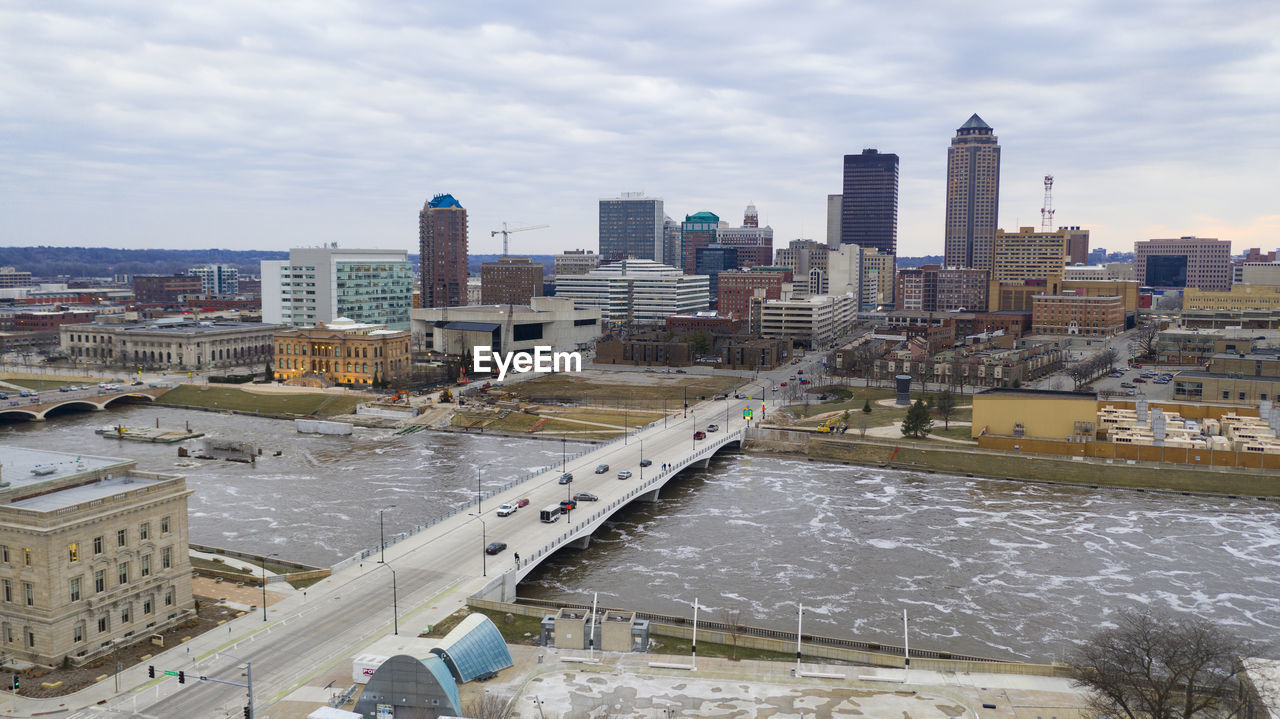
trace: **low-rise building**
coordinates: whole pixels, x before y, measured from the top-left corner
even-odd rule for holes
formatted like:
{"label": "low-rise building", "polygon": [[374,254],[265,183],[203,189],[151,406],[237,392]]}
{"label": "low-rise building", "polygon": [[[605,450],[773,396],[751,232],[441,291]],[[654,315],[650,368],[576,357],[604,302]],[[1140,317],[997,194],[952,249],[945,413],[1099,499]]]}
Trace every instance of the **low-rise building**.
{"label": "low-rise building", "polygon": [[558,276],[581,275],[586,274],[599,266],[600,256],[589,250],[577,249],[564,252],[554,256],[554,274]]}
{"label": "low-rise building", "polygon": [[96,323],[65,325],[59,328],[61,350],[78,361],[105,366],[146,369],[203,370],[244,366],[261,365],[272,359],[272,338],[279,325],[251,322],[191,321],[180,318],[168,318],[138,323]]}
{"label": "low-rise building", "polygon": [[133,293],[137,302],[144,304],[173,304],[181,302],[184,297],[204,294],[203,283],[200,277],[187,275],[160,276],[156,275],[136,275],[133,279]]}
{"label": "low-rise building", "polygon": [[1036,334],[1063,335],[1107,336],[1123,333],[1125,326],[1125,315],[1123,298],[1116,296],[1099,296],[1093,297],[1074,294],[1036,295],[1032,298],[1032,331]]}
{"label": "low-rise building", "polygon": [[848,331],[856,320],[861,297],[851,294],[834,296],[821,295],[798,299],[778,299],[764,302],[761,309],[761,337],[768,339],[781,339],[813,349],[824,347]]}
{"label": "low-rise building", "polygon": [[274,333],[274,377],[282,382],[311,378],[322,379],[324,384],[338,384],[354,386],[378,384],[405,374],[411,369],[410,332],[403,330],[388,330],[385,325],[358,323],[346,318],[338,318],[332,322],[308,327],[283,328]]}
{"label": "low-rise building", "polygon": [[1188,287],[1183,293],[1183,310],[1235,310],[1280,309],[1280,285],[1238,285],[1227,291],[1204,291]]}
{"label": "low-rise building", "polygon": [[1239,329],[1225,329],[1171,328],[1158,332],[1153,348],[1156,356],[1156,364],[1167,365],[1205,365],[1216,355],[1224,353],[1249,353],[1259,342],[1259,337],[1272,346],[1280,346],[1280,334],[1273,330]]}
{"label": "low-rise building", "polygon": [[1019,348],[988,346],[968,347],[945,350],[924,356],[913,356],[909,350],[889,354],[875,362],[873,376],[877,378],[890,378],[898,374],[909,374],[920,380],[960,387],[1018,387],[1058,371],[1064,366],[1065,352],[1054,343],[1039,343]]}
{"label": "low-rise building", "polygon": [[5,267],[0,267],[0,288],[8,288],[27,287],[32,285],[32,272],[18,271],[14,266],[7,266]]}
{"label": "low-rise building", "polygon": [[713,335],[729,335],[736,334],[742,330],[746,323],[744,319],[736,317],[722,315],[716,312],[700,312],[689,315],[673,315],[667,318],[666,327],[668,331],[684,334],[699,331],[703,331]]}
{"label": "low-rise building", "polygon": [[3,487],[0,491],[0,637],[6,657],[24,662],[56,667],[66,659],[77,664],[111,653],[115,642],[136,640],[187,620],[194,612],[188,544],[187,516],[189,491],[182,476],[139,471],[134,461],[0,445]]}
{"label": "low-rise building", "polygon": [[498,352],[530,351],[539,346],[550,346],[553,351],[570,351],[589,348],[602,333],[602,312],[598,309],[578,309],[571,299],[556,297],[534,297],[528,305],[482,305],[462,307],[414,309],[412,313],[413,334],[417,345],[426,346],[439,353],[456,356],[471,354],[475,346],[487,346]]}

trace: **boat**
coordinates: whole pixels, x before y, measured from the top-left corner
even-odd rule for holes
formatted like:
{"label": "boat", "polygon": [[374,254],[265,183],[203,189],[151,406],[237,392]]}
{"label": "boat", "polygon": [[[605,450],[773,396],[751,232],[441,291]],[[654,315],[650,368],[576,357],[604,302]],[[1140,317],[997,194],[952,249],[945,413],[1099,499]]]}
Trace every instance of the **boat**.
{"label": "boat", "polygon": [[32,467],[31,472],[33,475],[44,476],[57,472],[57,466],[49,464],[42,464],[40,465],[36,465]]}
{"label": "boat", "polygon": [[107,425],[95,430],[95,433],[99,435],[120,437],[129,431],[128,428],[123,425]]}

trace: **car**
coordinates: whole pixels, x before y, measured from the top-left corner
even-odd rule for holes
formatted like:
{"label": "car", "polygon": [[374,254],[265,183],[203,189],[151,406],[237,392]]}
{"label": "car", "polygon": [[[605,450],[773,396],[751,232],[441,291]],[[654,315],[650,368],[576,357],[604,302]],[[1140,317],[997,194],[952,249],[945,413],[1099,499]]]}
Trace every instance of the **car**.
{"label": "car", "polygon": [[1134,383],[1146,383],[1147,379],[1140,377],[1132,379]]}
{"label": "car", "polygon": [[700,431],[695,431],[694,436],[693,436],[695,440],[701,440],[706,438],[706,432],[698,430]]}
{"label": "car", "polygon": [[719,400],[724,400],[728,398],[728,396],[726,393],[723,393],[715,395],[714,399],[718,401]]}
{"label": "car", "polygon": [[142,380],[136,380],[131,383],[132,386],[140,386],[144,384]]}
{"label": "car", "polygon": [[1134,388],[1135,386],[1133,383],[1129,382],[1122,382],[1120,385],[1121,388],[1130,389]]}
{"label": "car", "polygon": [[573,480],[573,475],[570,473],[564,473],[559,477],[558,482],[559,484],[564,485],[570,484]]}
{"label": "car", "polygon": [[502,505],[497,509],[496,514],[500,517],[504,517],[513,514],[517,511],[518,507],[513,504],[508,503]]}
{"label": "car", "polygon": [[799,385],[810,385],[811,381],[806,378],[799,380]]}
{"label": "car", "polygon": [[568,512],[573,510],[576,505],[575,501],[571,499],[563,500],[559,501],[559,506],[562,512]]}
{"label": "car", "polygon": [[1135,396],[1135,390],[1133,389],[1128,389],[1126,393],[1128,397],[1129,396]]}
{"label": "car", "polygon": [[647,467],[652,465],[652,460],[648,459],[642,459],[639,464],[642,467]]}
{"label": "car", "polygon": [[598,496],[588,492],[580,492],[573,495],[573,500],[577,502],[593,502],[598,501]]}
{"label": "car", "polygon": [[600,464],[595,468],[594,473],[599,474],[603,474],[608,472],[610,468],[608,464]]}
{"label": "car", "polygon": [[624,470],[617,473],[617,478],[620,480],[624,480],[632,478],[632,472]]}
{"label": "car", "polygon": [[529,505],[531,499],[527,498],[522,498],[515,501],[514,503],[517,508],[522,508]]}
{"label": "car", "polygon": [[739,393],[734,395],[734,398],[739,400],[748,398],[747,395],[746,395]]}
{"label": "car", "polygon": [[678,369],[674,371],[679,374],[687,374],[686,370],[680,369]]}
{"label": "car", "polygon": [[797,372],[798,375],[802,375],[804,374],[804,370],[802,369],[798,369]]}
{"label": "car", "polygon": [[786,387],[788,383],[786,382],[788,381],[783,381],[779,383],[780,388],[781,387]]}
{"label": "car", "polygon": [[[771,392],[772,391],[776,392],[779,391],[779,386],[775,386],[771,388]],[[781,384],[785,385],[785,381]]]}
{"label": "car", "polygon": [[20,396],[25,398],[26,397],[30,397],[31,393],[30,392],[26,390],[22,390],[21,392],[20,390]]}
{"label": "car", "polygon": [[719,432],[719,426],[715,424],[712,424],[707,427],[706,432]]}
{"label": "car", "polygon": [[500,553],[507,548],[507,543],[495,541],[488,544],[484,552],[489,555],[495,555]]}
{"label": "car", "polygon": [[69,392],[70,388],[66,386],[60,386],[59,388],[59,392]]}

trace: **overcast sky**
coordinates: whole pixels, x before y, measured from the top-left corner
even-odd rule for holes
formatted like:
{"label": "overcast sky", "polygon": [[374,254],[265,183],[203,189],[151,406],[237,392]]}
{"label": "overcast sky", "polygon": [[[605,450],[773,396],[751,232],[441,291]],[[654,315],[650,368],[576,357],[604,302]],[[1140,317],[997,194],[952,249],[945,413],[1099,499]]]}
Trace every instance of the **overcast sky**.
{"label": "overcast sky", "polygon": [[20,1],[0,4],[0,243],[15,245],[276,249],[335,242],[352,247],[417,248],[417,212],[434,193],[452,192],[470,212],[472,253],[496,252],[501,240],[488,234],[503,221],[552,227],[511,236],[513,254],[597,247],[598,199],[631,190],[662,197],[673,218],[708,209],[737,224],[748,201],[775,230],[775,248],[797,237],[824,238],[826,196],[841,190],[842,155],[870,147],[900,154],[899,254],[942,253],[946,148],[955,130],[975,111],[994,127],[1003,148],[1000,226],[1039,225],[1043,174],[1055,174],[1056,224],[1091,228],[1095,246],[1131,251],[1134,239],[1195,234],[1230,239],[1234,249],[1280,246],[1280,2],[1180,1],[805,2],[649,1],[643,3],[272,0],[173,2]]}

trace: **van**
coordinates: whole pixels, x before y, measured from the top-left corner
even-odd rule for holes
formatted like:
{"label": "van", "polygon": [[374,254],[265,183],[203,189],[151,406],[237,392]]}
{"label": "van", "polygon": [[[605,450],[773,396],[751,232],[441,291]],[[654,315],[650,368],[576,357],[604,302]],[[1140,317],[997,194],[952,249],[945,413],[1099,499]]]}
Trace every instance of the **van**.
{"label": "van", "polygon": [[562,507],[558,504],[554,504],[546,507],[540,511],[540,520],[544,523],[552,523],[558,521],[562,512]]}

